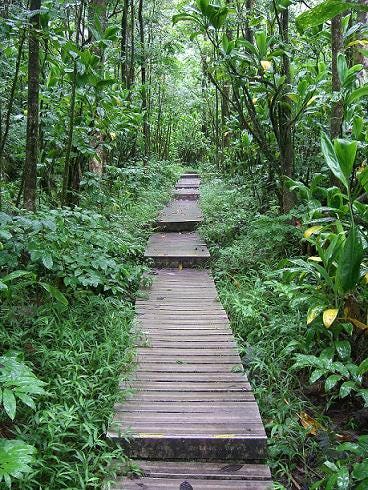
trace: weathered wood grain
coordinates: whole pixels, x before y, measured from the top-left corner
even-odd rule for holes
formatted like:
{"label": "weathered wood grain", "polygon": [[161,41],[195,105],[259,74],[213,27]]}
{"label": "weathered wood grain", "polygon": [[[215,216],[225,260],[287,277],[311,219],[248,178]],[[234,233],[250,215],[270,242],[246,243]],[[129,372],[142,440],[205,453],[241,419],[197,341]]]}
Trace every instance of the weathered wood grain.
{"label": "weathered wood grain", "polygon": [[[158,269],[153,270],[151,283],[136,301],[137,371],[119,382],[124,394],[124,401],[115,404],[115,414],[108,436],[121,444],[131,457],[146,460],[140,462],[144,475],[139,478],[120,477],[114,489],[170,489],[181,490],[180,485],[185,481],[189,482],[194,490],[219,489],[271,489],[271,477],[268,467],[258,463],[266,457],[266,435],[254,396],[241,362],[228,318],[219,300],[212,275],[208,269],[193,269],[196,265],[205,266],[210,256],[206,245],[197,233],[180,231],[194,229],[203,219],[198,203],[192,197],[188,200],[178,199],[173,201],[161,212],[156,225],[166,232],[154,233],[149,240],[145,254]],[[196,174],[186,174],[177,182],[175,196],[198,196],[199,179]]]}

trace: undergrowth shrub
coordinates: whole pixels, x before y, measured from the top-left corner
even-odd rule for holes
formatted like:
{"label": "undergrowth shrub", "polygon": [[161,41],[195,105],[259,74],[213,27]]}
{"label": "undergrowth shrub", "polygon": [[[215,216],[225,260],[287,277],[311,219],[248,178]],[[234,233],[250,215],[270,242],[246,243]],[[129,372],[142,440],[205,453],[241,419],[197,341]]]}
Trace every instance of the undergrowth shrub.
{"label": "undergrowth shrub", "polygon": [[206,221],[201,228],[202,235],[208,240],[214,260],[214,273],[221,300],[230,318],[232,327],[239,344],[241,357],[251,381],[269,437],[269,462],[275,479],[285,483],[291,480],[293,471],[309,474],[310,460],[317,457],[319,445],[318,441],[309,437],[309,432],[301,423],[307,411],[314,413],[312,403],[300,394],[301,381],[292,370],[294,350],[303,343],[305,328],[303,313],[291,306],[283,284],[275,278],[274,272],[280,259],[299,252],[298,243],[301,233],[292,216],[277,216],[272,206],[267,214],[260,214],[257,210],[251,193],[247,185],[234,180],[222,181],[218,180],[203,186],[202,203]]}
{"label": "undergrowth shrub", "polygon": [[[119,378],[134,368],[133,345],[136,337],[131,329],[134,314],[132,305],[143,274],[147,269],[143,259],[144,244],[157,213],[169,197],[171,188],[179,173],[179,167],[162,162],[152,162],[133,169],[107,169],[101,180],[87,174],[80,200],[80,208],[52,209],[44,203],[38,212],[32,214],[9,208],[0,214],[0,354],[13,351],[44,385],[45,394],[40,393],[32,406],[20,403],[13,421],[4,413],[0,414],[0,479],[12,467],[11,483],[6,476],[6,485],[25,490],[42,488],[46,490],[99,488],[112,477],[126,458],[121,448],[114,446],[104,437],[113,412],[113,404],[125,394],[118,387]],[[11,466],[11,457],[23,462],[22,467]],[[7,403],[7,408],[13,416],[15,408]],[[5,403],[11,398],[6,394]]]}

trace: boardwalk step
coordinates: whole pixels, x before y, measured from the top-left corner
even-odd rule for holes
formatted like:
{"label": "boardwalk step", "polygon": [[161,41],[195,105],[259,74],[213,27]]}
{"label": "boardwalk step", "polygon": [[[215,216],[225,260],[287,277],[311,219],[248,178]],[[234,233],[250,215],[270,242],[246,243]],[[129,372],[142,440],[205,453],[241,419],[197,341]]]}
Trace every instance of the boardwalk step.
{"label": "boardwalk step", "polygon": [[192,200],[173,200],[166,206],[160,214],[156,223],[156,227],[161,231],[181,232],[182,231],[193,231],[197,226],[197,225],[203,221],[203,215],[196,201]]}
{"label": "boardwalk step", "polygon": [[185,178],[199,178],[199,175],[197,173],[193,172],[194,173],[188,173],[182,174],[180,178],[182,179]]}
{"label": "boardwalk step", "polygon": [[149,239],[145,253],[145,256],[152,259],[155,267],[177,267],[181,265],[185,267],[205,266],[209,262],[210,256],[208,249],[198,234],[194,232],[182,233],[174,233],[154,233]]}
{"label": "boardwalk step", "polygon": [[[272,486],[269,469],[262,464],[266,456],[267,437],[251,387],[244,372],[227,316],[219,300],[213,278],[209,270],[192,268],[196,266],[205,267],[210,257],[209,251],[198,234],[191,230],[203,220],[198,201],[192,198],[173,200],[160,214],[156,225],[163,231],[153,234],[149,239],[145,253],[159,269],[152,271],[152,284],[145,286],[136,302],[137,333],[136,372],[120,380],[120,386],[123,390],[125,401],[115,405],[114,417],[108,436],[124,448],[128,456],[137,459],[143,470],[143,477],[133,478],[119,478],[115,489],[197,490],[266,489]],[[188,195],[198,197],[199,181],[198,175],[186,174],[178,181],[175,197]]]}
{"label": "boardwalk step", "polygon": [[179,188],[175,190],[173,196],[178,200],[182,199],[187,200],[198,200],[200,195],[199,190],[198,188],[187,188],[183,187],[185,188]]}
{"label": "boardwalk step", "polygon": [[181,189],[197,189],[198,191],[200,184],[200,179],[198,178],[180,178],[176,184],[175,188],[176,190]]}
{"label": "boardwalk step", "polygon": [[[129,455],[136,458],[169,460],[190,459],[201,461],[253,461],[265,458],[266,437],[257,406],[241,364],[227,316],[218,300],[213,278],[208,270],[190,270],[165,269],[155,271],[151,291],[146,299],[139,299],[136,306],[139,326],[145,334],[144,345],[138,349],[137,356],[139,361],[137,371],[123,384],[134,391],[124,404],[116,404],[114,422],[110,435],[126,447]],[[192,300],[186,300],[187,291],[198,290],[191,310],[190,304]],[[130,433],[131,438],[128,445],[125,440]]]}
{"label": "boardwalk step", "polygon": [[123,489],[129,490],[143,488],[148,490],[153,489],[187,490],[216,489],[245,489],[264,490],[272,488],[271,476],[269,469],[266,465],[256,464],[229,464],[224,462],[214,463],[177,462],[167,461],[163,462],[151,461],[137,461],[137,465],[141,468],[142,476],[121,478],[113,488],[116,490]]}

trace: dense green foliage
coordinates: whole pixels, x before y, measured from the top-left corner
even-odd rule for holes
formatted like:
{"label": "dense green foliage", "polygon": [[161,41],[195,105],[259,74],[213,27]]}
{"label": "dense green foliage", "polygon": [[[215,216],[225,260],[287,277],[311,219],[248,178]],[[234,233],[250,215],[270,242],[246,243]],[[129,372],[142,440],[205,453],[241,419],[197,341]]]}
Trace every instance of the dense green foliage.
{"label": "dense green foliage", "polygon": [[[2,268],[11,272],[2,277],[2,297],[1,312],[2,322],[1,351],[8,353],[3,359],[0,385],[3,390],[3,404],[6,412],[2,417],[3,433],[17,436],[1,449],[22,465],[9,471],[9,462],[2,470],[10,483],[10,478],[18,479],[26,472],[18,488],[99,488],[115,471],[113,463],[123,459],[122,449],[110,447],[104,436],[111,417],[113,404],[121,394],[117,387],[120,376],[134,368],[134,336],[132,329],[134,296],[146,267],[142,260],[145,241],[150,229],[147,225],[167,198],[169,189],[177,176],[178,167],[166,165],[156,162],[145,168],[125,169],[112,190],[110,175],[106,173],[102,181],[93,183],[83,197],[89,204],[87,209],[41,210],[37,213],[17,215],[2,214]],[[6,413],[14,419],[15,407],[9,389],[17,398],[17,411],[14,423],[7,421]],[[10,381],[6,376],[8,369],[11,374]],[[98,205],[104,201],[103,209]]]}
{"label": "dense green foliage", "polygon": [[[367,483],[365,474],[368,454],[366,450],[367,436],[356,441],[354,431],[364,431],[365,423],[363,404],[359,400],[359,391],[365,398],[364,375],[367,371],[367,345],[359,330],[354,332],[352,324],[344,323],[329,329],[316,321],[310,326],[305,323],[310,299],[303,291],[315,290],[314,282],[308,283],[307,273],[300,285],[283,280],[282,265],[287,256],[292,263],[303,262],[298,244],[303,235],[300,227],[291,223],[290,216],[278,216],[274,206],[265,214],[258,214],[248,183],[234,179],[227,181],[212,179],[203,189],[202,205],[206,216],[206,223],[201,229],[202,234],[210,244],[214,259],[214,272],[221,299],[230,317],[233,330],[237,337],[243,362],[247,370],[269,434],[269,462],[275,476],[288,487],[299,481],[309,484],[319,481],[314,488],[323,488],[327,481],[334,488],[338,477],[344,475],[349,482],[349,469],[351,482],[346,488],[355,488],[353,482],[362,481],[360,489]],[[345,398],[353,394],[354,389],[356,397],[349,397],[348,406],[338,403],[339,396]],[[367,298],[359,300],[361,307],[367,308]],[[316,382],[321,378],[326,380],[325,385]],[[357,477],[359,471],[354,468],[361,468],[361,477]],[[341,445],[340,441],[355,441]]]}
{"label": "dense green foliage", "polygon": [[0,486],[29,489],[100,488],[125,458],[121,449],[109,446],[104,436],[118,392],[118,376],[134,368],[133,301],[147,266],[142,253],[156,213],[166,200],[182,165],[199,169],[206,181],[202,203],[207,220],[201,232],[211,246],[217,283],[240,347],[269,435],[269,461],[277,488],[368,488],[367,419],[368,401],[367,288],[368,208],[367,125],[368,9],[365,1],[315,0],[311,5],[299,0],[195,0],[191,3],[151,0],[5,0],[0,6],[0,334],[0,388],[2,412],[0,419]]}

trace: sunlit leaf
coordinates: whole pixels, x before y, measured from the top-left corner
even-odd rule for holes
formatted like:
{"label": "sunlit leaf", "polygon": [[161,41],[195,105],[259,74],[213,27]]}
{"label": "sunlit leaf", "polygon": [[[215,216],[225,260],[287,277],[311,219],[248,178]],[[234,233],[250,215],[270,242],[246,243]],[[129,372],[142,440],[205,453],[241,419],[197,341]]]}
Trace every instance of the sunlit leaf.
{"label": "sunlit leaf", "polygon": [[335,308],[331,309],[328,309],[323,312],[323,322],[326,328],[328,328],[332,325],[336,318],[339,310]]}
{"label": "sunlit leaf", "polygon": [[306,412],[302,411],[299,415],[299,418],[303,427],[312,435],[316,435],[321,426],[317,421],[306,413]]}

